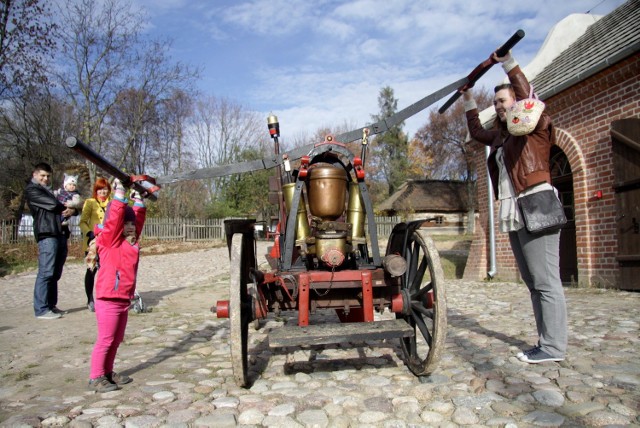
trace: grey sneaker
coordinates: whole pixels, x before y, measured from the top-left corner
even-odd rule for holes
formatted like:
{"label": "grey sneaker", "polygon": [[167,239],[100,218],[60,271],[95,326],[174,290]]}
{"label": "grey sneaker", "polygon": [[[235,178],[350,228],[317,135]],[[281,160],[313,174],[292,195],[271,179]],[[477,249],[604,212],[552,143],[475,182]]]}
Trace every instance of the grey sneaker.
{"label": "grey sneaker", "polygon": [[92,301],[88,303],[88,310],[91,312],[95,312],[95,305],[93,301]]}
{"label": "grey sneaker", "polygon": [[105,375],[109,381],[114,383],[118,385],[125,384],[127,384],[133,381],[133,379],[127,375],[121,374],[114,372],[112,372]]}
{"label": "grey sneaker", "polygon": [[109,380],[106,376],[102,376],[95,379],[90,379],[89,384],[89,389],[98,393],[111,392],[119,389],[118,385],[109,381]]}
{"label": "grey sneaker", "polygon": [[62,310],[54,306],[51,310],[53,313],[61,315],[67,314],[67,311]]}
{"label": "grey sneaker", "polygon": [[58,313],[54,313],[53,311],[49,311],[41,315],[37,315],[36,318],[39,319],[51,320],[60,318],[63,316],[62,315]]}
{"label": "grey sneaker", "polygon": [[539,349],[539,345],[537,345],[527,350],[522,351],[516,354],[516,357],[520,359],[521,358],[524,356],[532,353],[538,349]]}
{"label": "grey sneaker", "polygon": [[541,348],[537,348],[536,350],[528,354],[526,354],[519,358],[520,361],[525,362],[532,364],[547,362],[556,362],[563,361],[565,357],[553,357],[540,349]]}

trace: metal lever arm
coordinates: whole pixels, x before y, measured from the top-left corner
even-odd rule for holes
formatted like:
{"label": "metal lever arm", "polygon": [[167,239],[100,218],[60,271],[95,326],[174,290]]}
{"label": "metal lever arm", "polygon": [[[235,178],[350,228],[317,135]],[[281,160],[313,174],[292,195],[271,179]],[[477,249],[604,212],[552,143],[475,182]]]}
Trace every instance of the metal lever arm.
{"label": "metal lever arm", "polygon": [[122,171],[112,163],[94,150],[89,146],[85,144],[75,137],[68,137],[65,142],[66,145],[81,155],[107,173],[120,180],[125,187],[132,187],[142,195],[152,200],[156,200],[158,195],[159,187],[155,183],[154,177],[144,176],[132,176]]}
{"label": "metal lever arm", "polygon": [[[478,65],[467,77],[467,82],[458,88],[457,92],[452,95],[439,109],[438,112],[442,114],[461,96],[463,91],[473,87],[476,82],[496,63],[492,56],[493,52],[489,58]],[[495,51],[497,55],[501,57],[507,54],[511,48],[512,48],[524,37],[525,33],[521,28],[515,33],[499,48]]]}

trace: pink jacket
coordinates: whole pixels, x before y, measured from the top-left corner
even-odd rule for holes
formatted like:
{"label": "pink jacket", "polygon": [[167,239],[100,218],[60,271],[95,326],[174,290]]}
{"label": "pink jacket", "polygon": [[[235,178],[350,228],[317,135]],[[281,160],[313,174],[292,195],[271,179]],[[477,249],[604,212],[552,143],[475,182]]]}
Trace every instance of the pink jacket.
{"label": "pink jacket", "polygon": [[134,297],[140,250],[139,239],[146,217],[146,208],[141,204],[134,204],[133,209],[136,215],[136,243],[132,245],[123,236],[124,219],[127,200],[116,197],[108,204],[102,229],[96,240],[100,266],[96,279],[95,288],[95,297],[101,299],[123,299],[128,300]]}

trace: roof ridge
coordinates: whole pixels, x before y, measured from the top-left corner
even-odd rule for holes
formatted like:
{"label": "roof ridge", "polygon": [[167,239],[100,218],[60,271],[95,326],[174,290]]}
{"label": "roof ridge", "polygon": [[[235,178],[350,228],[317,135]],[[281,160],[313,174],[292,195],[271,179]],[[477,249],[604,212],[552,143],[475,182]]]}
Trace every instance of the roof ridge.
{"label": "roof ridge", "polygon": [[[627,48],[635,46],[635,41],[640,39],[640,0],[630,0],[590,25],[583,34],[561,53],[531,80],[541,100],[547,98],[588,77],[599,70],[604,62],[610,66],[612,57],[617,62],[632,54],[634,50],[630,51],[627,55],[620,56]],[[580,76],[577,82],[575,76]]]}

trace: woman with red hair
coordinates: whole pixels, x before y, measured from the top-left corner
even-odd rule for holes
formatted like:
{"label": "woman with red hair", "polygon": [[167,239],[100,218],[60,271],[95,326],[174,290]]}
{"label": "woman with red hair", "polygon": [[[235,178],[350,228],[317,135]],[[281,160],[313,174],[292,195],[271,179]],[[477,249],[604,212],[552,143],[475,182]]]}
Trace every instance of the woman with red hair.
{"label": "woman with red hair", "polygon": [[[86,200],[83,207],[79,225],[85,239],[83,239],[83,250],[87,255],[89,243],[95,238],[94,233],[94,226],[103,224],[106,208],[109,202],[111,194],[111,186],[107,180],[102,177],[98,177],[95,182],[93,189],[92,198]],[[87,297],[87,305],[89,310],[94,312],[94,301],[93,292],[94,286],[95,268],[87,268],[85,276],[85,290]]]}

